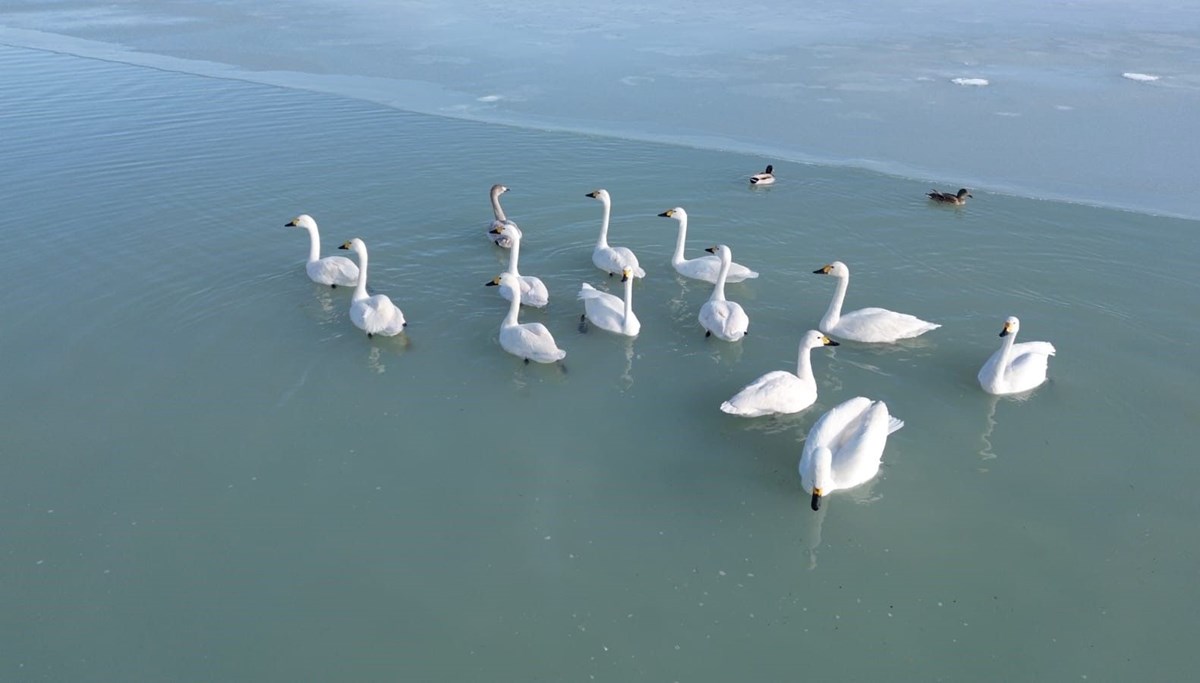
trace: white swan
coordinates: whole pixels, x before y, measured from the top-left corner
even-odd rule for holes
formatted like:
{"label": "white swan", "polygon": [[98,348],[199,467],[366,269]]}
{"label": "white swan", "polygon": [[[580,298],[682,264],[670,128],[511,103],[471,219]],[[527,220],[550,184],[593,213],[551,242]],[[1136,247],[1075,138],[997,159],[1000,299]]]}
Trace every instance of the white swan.
{"label": "white swan", "polygon": [[511,241],[509,237],[495,231],[509,222],[500,204],[499,196],[509,190],[506,186],[499,184],[494,184],[490,190],[490,199],[494,215],[494,219],[489,225],[489,230],[488,237],[498,246],[505,248],[511,248]]}
{"label": "white swan", "polygon": [[637,257],[630,249],[623,247],[610,247],[607,241],[611,209],[611,199],[606,189],[598,189],[585,196],[599,200],[603,206],[603,217],[600,233],[592,257],[593,263],[599,268],[612,276],[623,271],[624,267],[629,267],[636,278],[645,278],[645,271],[639,266]]}
{"label": "white swan", "polygon": [[749,181],[751,185],[770,185],[775,182],[775,178],[773,174],[773,165],[767,165],[765,171],[751,176]]}
{"label": "white swan", "polygon": [[366,287],[368,272],[368,252],[364,242],[357,237],[338,247],[342,249],[355,251],[359,261],[359,275],[354,293],[351,300],[350,315],[352,322],[371,337],[377,334],[383,336],[394,336],[400,333],[407,324],[403,314],[386,295],[378,294],[368,297]]}
{"label": "white swan", "polygon": [[514,293],[509,310],[500,326],[499,339],[500,344],[505,351],[523,359],[526,364],[531,360],[541,363],[552,363],[565,358],[566,352],[558,348],[554,339],[548,329],[542,323],[518,323],[518,316],[521,303],[519,286],[514,275],[506,272],[484,284],[492,286],[508,285]]}
{"label": "white swan", "polygon": [[725,245],[718,245],[705,250],[718,255],[721,265],[711,298],[701,307],[698,319],[707,332],[705,336],[714,335],[726,341],[739,341],[747,333],[749,321],[747,314],[739,304],[726,299],[724,289],[732,258],[730,249]]}
{"label": "white swan", "polygon": [[[687,212],[682,207],[676,207],[657,215],[675,219],[679,224],[676,246],[671,262],[676,271],[685,277],[715,283],[720,270],[720,259],[712,254],[690,259],[684,259],[684,253],[688,222]],[[758,273],[740,264],[731,263],[727,281],[733,283],[759,277]]]}
{"label": "white swan", "polygon": [[848,286],[849,270],[845,264],[837,260],[812,272],[816,274],[832,275],[838,279],[836,291],[828,309],[818,327],[826,333],[837,337],[860,342],[878,343],[891,342],[918,336],[941,326],[912,316],[880,308],[865,308],[843,314],[841,310]]}
{"label": "white swan", "polygon": [[[520,288],[520,298],[523,305],[540,308],[547,305],[549,296],[547,287],[540,278],[533,276],[523,276],[519,274],[518,267],[521,240],[524,234],[514,222],[510,221],[490,231],[494,234],[501,235],[509,240],[510,247],[509,264],[507,272],[517,277]],[[504,299],[511,301],[513,297],[513,291],[506,285],[502,283],[499,287],[499,292]]]}
{"label": "white swan", "polygon": [[633,279],[631,269],[627,267],[622,272],[622,283],[624,283],[624,299],[608,293],[597,290],[587,283],[582,284],[578,299],[584,301],[585,312],[583,317],[605,330],[630,337],[636,337],[640,331],[640,322],[632,309],[632,295]]}
{"label": "white swan", "polygon": [[772,414],[787,414],[799,412],[811,406],[817,399],[817,384],[812,372],[811,357],[812,349],[824,346],[835,346],[840,345],[817,330],[811,330],[803,336],[800,343],[796,372],[774,371],[765,374],[753,381],[719,407],[723,412],[746,417],[755,417]]}
{"label": "white swan", "polygon": [[798,468],[804,489],[812,494],[811,506],[814,511],[819,510],[821,498],[835,490],[852,488],[868,481],[877,474],[888,435],[903,427],[904,422],[889,415],[886,403],[862,397],[856,397],[836,406],[821,417],[809,431]]}
{"label": "white swan", "polygon": [[999,336],[1005,338],[1000,348],[991,355],[979,372],[978,379],[981,386],[987,393],[1000,395],[1024,392],[1034,388],[1047,381],[1048,357],[1055,355],[1056,351],[1051,343],[1042,341],[1015,343],[1015,338],[1019,328],[1019,318],[1010,316],[1006,320]]}
{"label": "white swan", "polygon": [[309,278],[314,282],[336,288],[338,285],[351,286],[356,284],[359,273],[359,267],[348,258],[338,255],[321,258],[319,232],[317,224],[311,216],[303,214],[286,223],[284,227],[297,227],[306,229],[310,236],[310,249],[306,269]]}

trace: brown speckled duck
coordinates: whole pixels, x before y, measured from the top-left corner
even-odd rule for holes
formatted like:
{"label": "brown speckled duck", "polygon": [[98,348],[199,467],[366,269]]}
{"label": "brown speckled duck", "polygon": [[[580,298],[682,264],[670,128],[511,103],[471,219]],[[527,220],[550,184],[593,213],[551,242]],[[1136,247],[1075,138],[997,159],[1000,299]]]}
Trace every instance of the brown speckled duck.
{"label": "brown speckled duck", "polygon": [[960,188],[956,194],[946,193],[934,190],[926,194],[930,199],[939,203],[945,203],[955,205],[965,205],[967,198],[973,198],[968,189],[964,188]]}

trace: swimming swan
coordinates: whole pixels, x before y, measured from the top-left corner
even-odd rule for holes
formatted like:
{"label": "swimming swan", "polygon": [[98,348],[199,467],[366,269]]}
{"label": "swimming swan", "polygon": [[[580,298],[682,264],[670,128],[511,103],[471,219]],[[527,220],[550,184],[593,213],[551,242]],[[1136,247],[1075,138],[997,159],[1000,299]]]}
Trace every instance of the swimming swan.
{"label": "swimming swan", "polygon": [[817,384],[812,372],[811,349],[823,347],[840,345],[817,330],[811,330],[803,336],[800,343],[796,372],[774,371],[764,374],[745,387],[730,399],[721,404],[720,409],[725,413],[747,417],[757,417],[765,415],[797,413],[811,406],[817,399]]}
{"label": "swimming swan", "polygon": [[1015,338],[1019,328],[1019,318],[1010,316],[1006,320],[999,336],[1004,338],[1001,347],[993,353],[980,370],[978,377],[980,385],[987,393],[999,395],[1023,392],[1035,388],[1047,380],[1048,357],[1055,355],[1056,351],[1052,344],[1042,341],[1015,343]]}
{"label": "swimming swan", "polygon": [[698,319],[707,332],[705,336],[714,335],[725,341],[738,341],[747,334],[749,320],[747,314],[738,303],[726,300],[724,289],[732,258],[730,249],[724,245],[718,245],[705,250],[718,255],[721,267],[710,299],[701,307]]}
{"label": "swimming swan", "polygon": [[640,331],[640,322],[632,309],[632,295],[633,279],[631,269],[627,267],[622,270],[622,283],[624,283],[624,299],[608,293],[597,290],[587,283],[582,284],[578,297],[585,305],[584,317],[601,328],[614,333],[636,338]]}
{"label": "swimming swan", "polygon": [[500,326],[499,339],[500,344],[505,351],[522,359],[527,363],[532,360],[540,363],[552,363],[565,358],[566,352],[558,348],[549,330],[541,322],[518,324],[518,316],[521,303],[519,284],[511,273],[506,272],[485,284],[489,286],[508,285],[514,293],[509,310]]}
{"label": "swimming swan", "polygon": [[773,165],[767,165],[765,171],[751,176],[749,180],[751,185],[770,185],[775,182],[775,178],[773,174]]}
{"label": "swimming swan", "polygon": [[351,259],[338,255],[320,258],[320,242],[318,226],[311,216],[303,214],[286,223],[284,227],[299,227],[308,230],[310,237],[310,250],[306,268],[309,278],[314,282],[336,288],[340,284],[346,286],[354,286],[358,280],[359,268]]}
{"label": "swimming swan", "polygon": [[488,237],[498,246],[505,248],[511,248],[511,241],[509,237],[496,232],[497,229],[502,228],[505,224],[511,222],[507,218],[500,204],[499,196],[508,191],[507,187],[497,183],[490,188],[490,198],[494,215],[494,220],[490,223]]}
{"label": "swimming swan", "polygon": [[[679,224],[676,246],[671,262],[676,271],[685,277],[715,283],[720,270],[720,259],[712,254],[690,259],[683,259],[688,222],[688,215],[682,207],[676,207],[657,215],[661,217],[674,218]],[[733,283],[759,277],[759,273],[737,263],[731,263],[727,281]]]}
{"label": "swimming swan", "polygon": [[612,276],[623,271],[624,267],[629,267],[636,278],[645,278],[645,271],[639,266],[637,257],[630,249],[623,247],[609,247],[607,240],[611,209],[611,200],[607,190],[599,189],[585,195],[598,200],[603,204],[603,217],[600,233],[592,257],[593,263],[599,268]]}
{"label": "swimming swan", "polygon": [[352,249],[357,255],[359,262],[359,275],[356,288],[351,300],[350,317],[355,325],[366,332],[369,338],[375,335],[394,336],[400,333],[408,323],[400,309],[394,305],[388,296],[380,294],[368,296],[366,289],[368,270],[368,252],[364,242],[357,237],[340,246],[340,249],[348,250]]}
{"label": "swimming swan", "polygon": [[[523,234],[515,222],[509,221],[500,227],[491,229],[492,234],[502,235],[509,240],[510,246],[509,264],[507,272],[517,277],[520,288],[520,297],[523,305],[541,308],[548,304],[548,290],[544,283],[538,278],[534,276],[523,276],[519,274],[518,269],[520,246]],[[502,283],[499,287],[499,293],[507,300],[511,301],[513,296],[512,290]]]}
{"label": "swimming swan", "polygon": [[860,342],[877,343],[891,342],[918,336],[941,326],[912,316],[880,308],[865,308],[842,314],[841,310],[848,286],[849,270],[843,262],[835,261],[812,272],[837,277],[838,283],[833,299],[819,325],[820,330],[836,337]]}
{"label": "swimming swan", "polygon": [[877,474],[888,435],[903,427],[903,421],[890,416],[885,402],[856,397],[836,406],[822,416],[809,431],[798,468],[804,489],[812,494],[811,509],[819,511],[821,498],[835,490],[852,488],[870,480]]}

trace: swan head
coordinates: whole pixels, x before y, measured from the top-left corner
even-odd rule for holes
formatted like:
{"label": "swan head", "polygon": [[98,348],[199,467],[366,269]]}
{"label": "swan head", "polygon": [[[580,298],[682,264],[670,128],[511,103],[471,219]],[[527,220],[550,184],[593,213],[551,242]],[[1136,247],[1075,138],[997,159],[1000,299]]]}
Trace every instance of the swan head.
{"label": "swan head", "polygon": [[820,446],[813,451],[813,475],[811,505],[812,511],[819,511],[821,500],[825,493],[829,489],[832,482],[832,452],[828,447]]}
{"label": "swan head", "polygon": [[339,246],[339,249],[344,250],[353,250],[358,253],[365,251],[365,244],[360,238],[354,238],[351,240],[346,242]]}
{"label": "swan head", "polygon": [[302,214],[292,219],[292,220],[285,224],[285,227],[298,227],[312,230],[317,228],[317,224],[313,218],[306,214]]}
{"label": "swan head", "polygon": [[604,203],[610,203],[610,197],[608,191],[604,189],[598,189],[587,194],[586,196],[600,201]]}
{"label": "swan head", "polygon": [[721,244],[704,249],[705,251],[716,255],[723,261],[732,261],[731,251],[728,246]]}
{"label": "swan head", "polygon": [[496,184],[491,187],[490,192],[491,196],[495,197],[507,192],[510,189],[501,184]]}
{"label": "swan head", "polygon": [[801,348],[818,348],[824,346],[838,346],[841,344],[831,339],[819,331],[815,330],[810,330],[801,338]]}
{"label": "swan head", "polygon": [[679,221],[687,220],[687,212],[681,207],[675,207],[657,215],[663,217],[673,218]]}
{"label": "swan head", "polygon": [[835,277],[844,278],[849,277],[849,269],[845,264],[839,261],[834,261],[814,271],[814,274],[830,275]]}
{"label": "swan head", "polygon": [[629,280],[633,277],[633,273],[630,267],[627,266],[622,269],[622,275],[621,282],[623,283]]}
{"label": "swan head", "polygon": [[485,283],[485,286],[498,286],[502,284],[506,284],[519,290],[519,282],[517,282],[516,276],[510,273],[505,272]]}
{"label": "swan head", "polygon": [[1009,316],[1006,320],[1000,333],[999,336],[1003,337],[1016,334],[1019,330],[1019,319],[1014,316]]}
{"label": "swan head", "polygon": [[489,234],[504,235],[516,240],[522,239],[523,234],[515,222],[508,220],[504,225],[494,228],[489,231]]}

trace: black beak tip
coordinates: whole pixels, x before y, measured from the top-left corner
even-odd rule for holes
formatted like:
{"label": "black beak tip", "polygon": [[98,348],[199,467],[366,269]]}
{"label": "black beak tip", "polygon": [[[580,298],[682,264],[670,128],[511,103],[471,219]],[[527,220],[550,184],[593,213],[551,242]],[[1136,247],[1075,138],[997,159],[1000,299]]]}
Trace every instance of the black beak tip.
{"label": "black beak tip", "polygon": [[489,281],[485,283],[485,286],[497,286],[498,283],[494,281]]}
{"label": "black beak tip", "polygon": [[669,213],[670,212],[664,212],[657,214],[660,217],[671,217]]}
{"label": "black beak tip", "polygon": [[715,248],[711,247],[707,248],[704,250],[709,253],[715,253]]}
{"label": "black beak tip", "polygon": [[812,270],[813,274],[825,274],[825,272],[823,268],[822,269],[818,269],[813,271]]}
{"label": "black beak tip", "polygon": [[820,502],[821,496],[814,492],[811,499],[811,509],[814,511],[819,511],[820,506]]}
{"label": "black beak tip", "polygon": [[833,340],[829,340],[827,345],[832,346],[839,346],[842,345],[838,342]]}
{"label": "black beak tip", "polygon": [[342,246],[341,244],[338,248],[342,250],[348,250],[348,246],[344,244]]}

